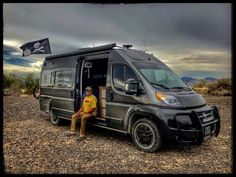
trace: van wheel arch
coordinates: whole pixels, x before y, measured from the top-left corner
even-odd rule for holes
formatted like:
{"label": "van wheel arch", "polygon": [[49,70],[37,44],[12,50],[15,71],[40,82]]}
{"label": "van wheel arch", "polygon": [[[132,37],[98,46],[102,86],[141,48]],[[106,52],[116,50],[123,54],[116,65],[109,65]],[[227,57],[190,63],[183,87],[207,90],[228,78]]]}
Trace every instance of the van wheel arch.
{"label": "van wheel arch", "polygon": [[156,116],[149,113],[136,113],[138,114],[134,114],[130,116],[130,118],[128,122],[128,133],[131,134],[132,134],[132,128],[134,124],[138,119],[145,118],[149,119],[155,122],[159,127],[161,130],[161,123],[160,119]]}

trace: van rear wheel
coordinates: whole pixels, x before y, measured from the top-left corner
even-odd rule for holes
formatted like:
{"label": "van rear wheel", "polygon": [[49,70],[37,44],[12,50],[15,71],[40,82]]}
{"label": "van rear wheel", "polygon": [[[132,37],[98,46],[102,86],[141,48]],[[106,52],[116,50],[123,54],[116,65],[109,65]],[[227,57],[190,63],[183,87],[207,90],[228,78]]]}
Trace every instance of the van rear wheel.
{"label": "van rear wheel", "polygon": [[58,118],[58,116],[53,113],[51,108],[50,110],[49,117],[52,124],[55,125],[60,125],[61,124],[61,120],[62,119]]}
{"label": "van rear wheel", "polygon": [[153,121],[146,118],[144,118],[137,120],[134,124],[132,130],[132,138],[134,143],[139,149],[144,151],[147,152],[154,152],[160,149],[162,144],[162,142],[159,129],[157,125]]}

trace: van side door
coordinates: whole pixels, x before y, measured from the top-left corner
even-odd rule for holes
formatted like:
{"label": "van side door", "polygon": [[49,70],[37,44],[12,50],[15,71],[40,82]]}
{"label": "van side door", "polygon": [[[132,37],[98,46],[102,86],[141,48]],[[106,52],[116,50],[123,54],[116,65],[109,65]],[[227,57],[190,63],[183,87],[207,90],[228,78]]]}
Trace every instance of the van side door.
{"label": "van side door", "polygon": [[70,118],[74,111],[75,97],[75,81],[74,83],[76,68],[62,68],[57,70],[56,70],[54,76],[55,74],[55,80],[53,90],[54,88],[53,98],[52,105],[51,103],[51,108],[56,115],[61,116],[65,118]]}
{"label": "van side door", "polygon": [[137,80],[137,77],[133,71],[127,64],[117,63],[109,63],[109,72],[110,78],[107,85],[107,100],[108,116],[107,121],[109,124],[111,126],[122,130],[123,128],[123,122],[126,116],[128,110],[132,105],[140,103],[138,96],[134,95],[129,95],[125,93],[125,81],[130,78],[133,78]]}

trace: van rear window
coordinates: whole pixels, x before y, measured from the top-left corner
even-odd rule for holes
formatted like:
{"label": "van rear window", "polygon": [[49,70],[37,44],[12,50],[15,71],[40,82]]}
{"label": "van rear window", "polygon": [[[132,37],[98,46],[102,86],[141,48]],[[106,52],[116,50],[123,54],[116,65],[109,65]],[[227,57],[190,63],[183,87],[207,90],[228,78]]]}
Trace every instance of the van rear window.
{"label": "van rear window", "polygon": [[44,87],[52,87],[53,86],[54,78],[53,71],[49,71],[46,70],[42,71],[41,82],[41,86]]}
{"label": "van rear window", "polygon": [[55,74],[55,86],[60,87],[71,87],[73,82],[73,71],[67,70],[63,70],[65,71],[56,71]]}

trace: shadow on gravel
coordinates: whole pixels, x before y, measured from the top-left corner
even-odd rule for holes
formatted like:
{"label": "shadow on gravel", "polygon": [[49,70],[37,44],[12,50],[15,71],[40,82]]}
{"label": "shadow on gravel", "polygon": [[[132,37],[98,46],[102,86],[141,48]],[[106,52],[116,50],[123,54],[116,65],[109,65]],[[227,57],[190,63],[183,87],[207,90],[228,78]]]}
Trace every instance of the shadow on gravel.
{"label": "shadow on gravel", "polygon": [[[112,139],[112,141],[116,141],[116,143],[123,144],[127,144],[127,146],[133,145],[131,146],[134,146],[130,148],[136,148],[134,144],[133,143],[132,136],[130,135],[123,134],[123,133],[110,130],[97,127],[91,125],[87,125],[86,129],[87,135],[91,137],[91,138],[100,137],[106,141],[108,141]],[[186,153],[194,151],[196,148],[196,151],[199,147],[199,145],[183,143],[179,143],[168,141],[167,143],[166,140],[163,144],[163,147],[158,151],[159,153],[176,152],[186,152]],[[68,131],[70,127],[71,121],[67,120],[61,120],[63,121],[61,125],[58,126],[61,127],[62,127],[67,129]],[[44,113],[45,114],[41,114],[41,117],[49,123],[47,124],[51,124],[50,120],[48,115]],[[81,127],[80,126],[80,123],[78,121],[77,128]],[[139,150],[138,147],[137,150]]]}
{"label": "shadow on gravel", "polygon": [[[130,141],[134,147],[135,148],[136,148],[134,144],[133,143],[132,137],[131,135],[127,135],[122,133],[109,130],[100,128],[99,127],[87,126],[87,130],[88,134],[99,136],[101,136],[106,139],[107,138],[112,139],[118,143],[124,143],[126,142],[130,144]],[[186,152],[190,152],[194,150],[195,149],[199,148],[199,145],[183,143],[169,142],[165,142],[164,141],[163,146],[158,152],[164,152],[162,153],[169,152],[182,152],[182,151]],[[138,148],[137,149],[138,151]]]}

